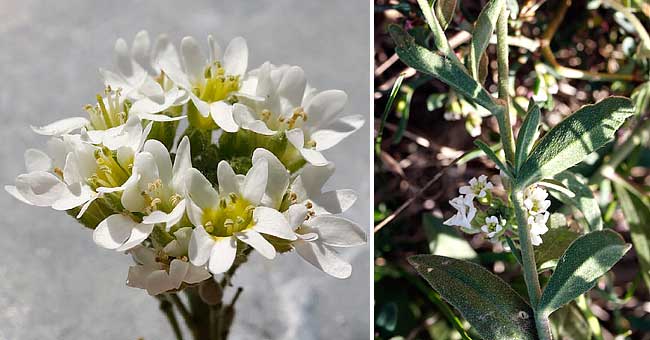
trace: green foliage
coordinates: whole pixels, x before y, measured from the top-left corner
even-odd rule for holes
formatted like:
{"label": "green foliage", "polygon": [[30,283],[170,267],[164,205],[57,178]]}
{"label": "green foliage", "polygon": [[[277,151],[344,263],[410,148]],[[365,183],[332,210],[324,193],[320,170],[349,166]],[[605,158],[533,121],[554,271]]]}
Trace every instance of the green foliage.
{"label": "green foliage", "polygon": [[488,145],[483,142],[479,140],[475,140],[474,144],[478,146],[486,155],[489,158],[494,162],[496,163],[500,170],[504,171],[508,176],[512,178],[513,176],[510,170],[501,160],[496,154]]}
{"label": "green foliage", "polygon": [[455,228],[449,226],[443,225],[441,220],[429,214],[423,215],[423,226],[429,242],[429,247],[431,254],[452,257],[458,259],[473,260],[477,260],[477,254],[471,246],[458,232]]}
{"label": "green foliage", "polygon": [[572,303],[561,308],[550,317],[553,325],[553,332],[558,339],[567,340],[580,340],[591,339],[592,331],[585,317],[577,307]]}
{"label": "green foliage", "polygon": [[589,227],[587,231],[599,230],[603,229],[602,213],[591,189],[575,174],[569,171],[565,171],[554,176],[555,179],[559,181],[573,193],[573,196],[568,196],[562,193],[558,193],[559,198],[564,202],[570,204],[582,212]]}
{"label": "green foliage", "polygon": [[636,196],[620,185],[615,184],[616,193],[624,215],[630,229],[632,242],[634,246],[639,262],[641,274],[647,288],[650,290],[650,207]]}
{"label": "green foliage", "polygon": [[442,51],[431,51],[421,46],[417,45],[412,37],[400,27],[396,25],[389,25],[388,30],[396,45],[396,51],[401,60],[408,65],[421,72],[432,75],[445,83],[464,96],[464,97],[485,108],[496,115],[503,115],[503,108],[497,105],[489,93],[465,71],[463,67],[452,59],[452,57]]}
{"label": "green foliage", "polygon": [[524,162],[533,147],[538,131],[541,113],[539,108],[532,99],[529,103],[528,111],[517,136],[515,156],[515,165],[518,170]]}
{"label": "green foliage", "polygon": [[393,85],[392,89],[389,96],[388,101],[384,109],[375,142],[375,151],[378,156],[381,151],[381,144],[383,136],[383,132],[388,115],[391,109],[396,98],[404,78],[404,74],[400,74]]}
{"label": "green foliage", "polygon": [[505,4],[505,0],[491,0],[483,9],[475,23],[471,38],[469,59],[470,61],[470,70],[475,79],[479,80],[478,73],[479,65],[481,57],[484,53],[489,43],[491,37],[495,29],[497,20],[500,12],[502,8]]}
{"label": "green foliage", "polygon": [[471,262],[434,255],[417,255],[409,257],[409,262],[424,279],[440,294],[442,298],[456,308],[480,335],[485,339],[537,340],[533,318],[533,312],[529,305],[505,282],[481,266]]}
{"label": "green foliage", "polygon": [[621,97],[609,97],[596,104],[584,106],[552,129],[540,139],[518,172],[516,182],[517,187],[523,188],[543,178],[548,178],[563,171],[580,162],[588,155],[611,141],[617,129],[622,125],[626,118],[633,114],[633,106],[629,99]]}
{"label": "green foliage", "polygon": [[589,233],[580,237],[573,242],[559,260],[555,270],[548,283],[536,308],[539,312],[548,315],[554,311],[590,290],[595,285],[598,278],[607,272],[630,249],[630,245],[625,243],[622,237],[614,231],[608,230],[602,230]]}
{"label": "green foliage", "polygon": [[535,248],[534,252],[536,261],[538,267],[538,271],[541,271],[554,268],[557,264],[558,260],[574,240],[581,236],[577,233],[568,229],[564,225],[564,227],[550,229],[547,233],[542,236],[543,243]]}
{"label": "green foliage", "polygon": [[453,19],[457,5],[457,0],[436,0],[434,6],[434,10],[436,17],[438,20],[442,29],[445,30]]}

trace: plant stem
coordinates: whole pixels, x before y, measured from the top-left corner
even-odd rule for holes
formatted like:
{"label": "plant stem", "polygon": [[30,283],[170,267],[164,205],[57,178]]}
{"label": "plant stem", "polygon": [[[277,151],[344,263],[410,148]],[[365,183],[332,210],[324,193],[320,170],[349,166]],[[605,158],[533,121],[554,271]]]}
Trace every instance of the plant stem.
{"label": "plant stem", "polygon": [[177,340],[183,340],[183,338],[179,324],[173,311],[173,307],[171,303],[163,296],[159,295],[157,298],[160,302],[160,307],[159,305],[160,310],[164,313],[168,320],[173,330]]}
{"label": "plant stem", "polygon": [[522,205],[523,199],[523,191],[516,187],[511,193],[510,197],[516,214],[519,236],[522,266],[524,273],[524,277],[527,288],[531,306],[535,312],[535,319],[538,335],[540,340],[552,340],[552,334],[550,328],[550,321],[547,314],[537,312],[536,308],[541,296],[541,289],[537,272],[530,232],[524,209]]}
{"label": "plant stem", "polygon": [[503,119],[498,119],[503,148],[506,156],[507,163],[514,166],[515,152],[514,154],[515,145],[509,111],[509,61],[508,59],[509,47],[507,43],[508,25],[508,11],[504,5],[497,21],[497,50],[498,72],[498,88],[499,98],[503,107]]}
{"label": "plant stem", "polygon": [[198,333],[196,327],[196,323],[193,317],[181,300],[179,296],[175,293],[170,293],[167,297],[179,311],[185,322],[187,326],[191,332],[194,338],[198,338]]}

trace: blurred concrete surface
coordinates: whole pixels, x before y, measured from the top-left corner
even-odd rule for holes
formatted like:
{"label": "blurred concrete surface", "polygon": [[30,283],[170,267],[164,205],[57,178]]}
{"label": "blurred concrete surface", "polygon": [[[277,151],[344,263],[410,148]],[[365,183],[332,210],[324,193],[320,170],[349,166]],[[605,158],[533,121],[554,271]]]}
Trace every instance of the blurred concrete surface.
{"label": "blurred concrete surface", "polygon": [[[40,125],[62,118],[83,113],[81,109],[101,88],[97,67],[112,67],[112,49],[116,38],[123,37],[130,41],[137,31],[145,28],[153,35],[167,33],[177,42],[187,34],[202,40],[211,32],[223,44],[239,34],[248,40],[251,53],[250,65],[259,65],[266,60],[303,66],[312,85],[320,89],[337,88],[348,92],[350,99],[347,112],[368,115],[369,51],[369,4],[365,1],[288,1],[99,1],[77,0],[67,1],[1,0],[0,5],[0,152],[1,182],[8,185],[24,168],[22,155],[26,147],[41,147],[46,140],[31,133],[29,125]],[[3,191],[0,195],[2,218],[0,229],[0,340],[31,339],[173,339],[169,327],[158,309],[157,302],[142,291],[124,286],[130,257],[99,249],[93,244],[90,231],[83,229],[65,214],[25,205],[13,199]],[[354,266],[354,274],[347,282],[333,279],[317,271],[293,254],[270,261],[256,256],[236,275],[235,283],[244,287],[233,331],[233,339],[367,339],[369,326],[369,249],[344,252]],[[369,193],[369,126],[368,122],[362,130],[327,155],[337,163],[338,171],[329,187],[355,188],[361,198],[347,215],[368,229]]]}

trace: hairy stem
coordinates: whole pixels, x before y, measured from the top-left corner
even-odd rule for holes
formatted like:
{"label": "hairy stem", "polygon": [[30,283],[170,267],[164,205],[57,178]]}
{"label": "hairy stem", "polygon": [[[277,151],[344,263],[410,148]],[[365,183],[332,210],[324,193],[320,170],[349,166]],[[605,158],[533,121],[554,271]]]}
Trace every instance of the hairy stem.
{"label": "hairy stem", "polygon": [[502,143],[507,162],[514,166],[515,152],[514,154],[515,144],[509,110],[509,62],[508,58],[509,48],[507,43],[508,25],[508,12],[505,5],[501,11],[497,23],[497,50],[498,72],[498,88],[499,98],[502,102],[504,110],[502,119],[498,119],[501,132]]}

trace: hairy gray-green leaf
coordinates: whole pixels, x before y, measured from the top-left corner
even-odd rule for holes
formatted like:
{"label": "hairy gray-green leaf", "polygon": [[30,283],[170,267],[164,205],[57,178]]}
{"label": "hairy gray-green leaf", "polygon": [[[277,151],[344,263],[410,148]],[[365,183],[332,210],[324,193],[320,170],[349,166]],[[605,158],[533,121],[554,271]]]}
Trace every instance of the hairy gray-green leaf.
{"label": "hairy gray-green leaf", "polygon": [[557,264],[558,260],[573,241],[579,237],[579,234],[569,229],[566,226],[550,230],[542,236],[543,243],[534,249],[535,258],[539,272],[554,268]]}
{"label": "hairy gray-green leaf", "polygon": [[555,338],[565,340],[580,340],[591,339],[592,331],[587,321],[581,311],[573,304],[570,304],[560,309],[550,317],[553,327],[553,331]]}
{"label": "hairy gray-green leaf", "polygon": [[521,167],[533,146],[535,141],[539,126],[541,113],[539,108],[532,98],[528,107],[528,111],[517,136],[515,156],[515,165],[518,170]]}
{"label": "hairy gray-green leaf", "polygon": [[434,5],[435,14],[439,22],[442,29],[445,30],[453,19],[455,12],[457,4],[457,0],[437,0]]}
{"label": "hairy gray-green leaf", "polygon": [[475,139],[474,144],[478,146],[486,155],[489,158],[494,162],[495,162],[499,169],[505,172],[508,176],[512,178],[512,174],[510,171],[509,167],[507,167],[490,147],[486,144],[480,140],[476,140]]}
{"label": "hairy gray-green leaf", "polygon": [[468,99],[482,106],[497,116],[503,115],[503,108],[496,104],[491,95],[478,83],[471,77],[467,73],[461,65],[453,60],[446,53],[439,51],[431,51],[421,46],[417,45],[412,37],[400,27],[396,25],[389,25],[388,30],[396,45],[396,51],[401,60],[406,64],[421,72],[432,75],[456,90]]}
{"label": "hairy gray-green leaf", "polygon": [[[457,57],[451,48],[449,44],[443,29],[439,22],[430,5],[428,0],[417,0],[418,3],[427,23],[431,29],[433,37],[433,41],[435,48],[448,56],[455,62],[460,63]],[[390,26],[389,29],[390,32]]]}
{"label": "hairy gray-green leaf", "polygon": [[602,213],[591,189],[575,174],[569,171],[565,171],[554,176],[554,179],[558,180],[575,195],[572,197],[560,192],[558,198],[562,201],[570,204],[582,212],[589,227],[588,230],[590,231],[603,229]]}
{"label": "hairy gray-green leaf", "polygon": [[607,229],[592,232],[580,237],[573,242],[559,260],[555,270],[544,290],[536,310],[547,315],[573,300],[579,296],[589,291],[596,283],[599,277],[609,271],[614,264],[619,261],[630,248],[630,245],[625,243],[621,236],[612,230]]}
{"label": "hairy gray-green leaf", "polygon": [[470,46],[470,70],[474,78],[478,80],[478,69],[481,56],[489,44],[489,41],[494,31],[499,14],[506,1],[504,0],[492,0],[486,4],[486,5],[481,12],[475,24],[472,34]]}
{"label": "hairy gray-green leaf", "polygon": [[419,274],[450,304],[455,307],[484,339],[537,340],[533,316],[533,312],[531,308],[510,286],[498,277],[479,265],[470,262],[437,255],[418,255],[409,257],[409,261]]}
{"label": "hairy gray-green leaf", "polygon": [[615,184],[615,189],[624,215],[630,229],[631,237],[632,242],[635,248],[640,266],[642,277],[646,286],[650,291],[650,207],[640,200],[637,196],[632,194],[626,189],[620,185]]}
{"label": "hairy gray-green leaf", "polygon": [[633,105],[629,99],[621,97],[609,97],[596,104],[584,106],[553,128],[539,140],[520,169],[516,183],[518,187],[522,188],[540,179],[550,177],[567,169],[583,160],[587,155],[603,146],[608,142],[612,140],[617,129],[622,125],[626,118],[633,114]]}
{"label": "hairy gray-green leaf", "polygon": [[471,246],[458,232],[455,228],[442,224],[442,221],[430,214],[425,214],[422,219],[424,229],[429,243],[429,247],[431,254],[450,257],[458,259],[475,260],[477,259],[477,254]]}

